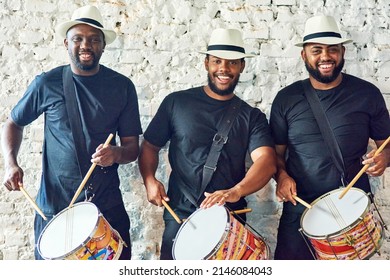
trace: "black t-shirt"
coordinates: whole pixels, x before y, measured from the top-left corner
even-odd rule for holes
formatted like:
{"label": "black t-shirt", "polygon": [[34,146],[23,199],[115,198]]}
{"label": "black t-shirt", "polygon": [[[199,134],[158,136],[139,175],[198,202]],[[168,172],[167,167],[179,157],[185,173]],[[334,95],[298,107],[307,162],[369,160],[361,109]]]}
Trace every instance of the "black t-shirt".
{"label": "black t-shirt", "polygon": [[[62,76],[63,65],[48,72],[37,76],[29,86],[24,95],[12,111],[11,116],[14,122],[21,126],[25,126],[44,114],[44,136],[41,186],[37,196],[37,203],[45,214],[52,215],[67,207],[71,201],[82,180],[77,160],[76,153],[64,100]],[[101,65],[98,74],[89,77],[72,75],[76,85],[83,132],[86,140],[88,156],[88,162],[98,145],[105,142],[110,133],[118,133],[119,137],[137,136],[142,133],[139,114],[137,96],[133,83],[126,77],[108,68]],[[115,167],[108,170],[113,173],[110,177],[106,176],[107,180],[101,183],[107,185],[96,192],[93,202],[102,210],[115,206],[122,202],[117,171]],[[77,201],[84,200],[84,192],[82,192]],[[99,172],[100,168],[96,167],[94,173]],[[115,146],[115,137],[111,142]]]}
{"label": "black t-shirt", "polygon": [[[203,86],[182,91],[172,93],[164,99],[155,116],[144,133],[144,138],[155,146],[162,147],[169,141],[169,160],[172,170],[169,181],[168,195],[170,199],[170,205],[179,211],[187,214],[195,210],[183,196],[181,189],[185,188],[196,197],[201,197],[200,189],[201,185],[202,171],[215,134],[216,134],[218,125],[233,99],[226,101],[222,101],[211,98],[204,92]],[[216,170],[206,191],[211,192],[218,190],[231,188],[243,178],[246,172],[245,161],[248,152],[250,153],[257,148],[263,146],[273,146],[273,141],[271,137],[268,122],[265,115],[258,109],[252,107],[242,101],[241,108],[228,136],[228,141],[223,147]]]}
{"label": "black t-shirt", "polygon": [[[325,193],[341,186],[341,175],[334,165],[309,104],[306,99],[300,80],[281,90],[276,96],[271,109],[270,126],[276,145],[287,145],[288,153],[286,164],[287,172],[296,180],[298,194],[301,198],[310,202]],[[331,90],[316,90],[318,96],[341,150],[348,175],[348,180],[351,181],[362,167],[359,160],[366,153],[369,138],[376,140],[386,139],[390,134],[389,114],[382,95],[374,85],[351,75],[343,74],[342,84]],[[363,175],[359,181],[354,185],[368,192],[370,188],[367,176]]]}

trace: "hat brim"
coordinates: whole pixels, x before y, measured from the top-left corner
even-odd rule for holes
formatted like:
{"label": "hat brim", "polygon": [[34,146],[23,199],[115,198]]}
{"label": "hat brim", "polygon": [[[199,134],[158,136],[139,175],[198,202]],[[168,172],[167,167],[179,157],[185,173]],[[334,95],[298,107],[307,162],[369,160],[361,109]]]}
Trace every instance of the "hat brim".
{"label": "hat brim", "polygon": [[296,43],[295,46],[299,47],[303,47],[305,44],[310,43],[315,43],[327,45],[347,44],[353,42],[353,40],[351,39],[346,39],[331,37],[321,37],[319,38],[315,38],[304,41],[305,42]]}
{"label": "hat brim", "polygon": [[256,56],[253,54],[248,54],[240,52],[232,51],[214,50],[215,51],[198,52],[202,54],[206,54],[210,55],[224,59],[227,59],[231,60],[245,58],[250,58]]}
{"label": "hat brim", "polygon": [[74,20],[75,21],[70,21],[62,23],[56,26],[55,30],[57,34],[59,34],[61,37],[66,38],[66,35],[69,29],[74,26],[80,24],[85,24],[93,27],[102,31],[105,37],[105,41],[107,45],[111,43],[115,40],[117,35],[115,31],[108,29],[102,28],[93,24],[92,24],[86,22]]}

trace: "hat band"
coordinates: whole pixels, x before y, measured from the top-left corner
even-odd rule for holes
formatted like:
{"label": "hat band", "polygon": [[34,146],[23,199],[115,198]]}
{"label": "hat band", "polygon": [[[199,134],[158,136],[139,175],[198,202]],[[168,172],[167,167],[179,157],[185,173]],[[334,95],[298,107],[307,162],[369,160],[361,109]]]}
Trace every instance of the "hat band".
{"label": "hat band", "polygon": [[238,52],[245,53],[245,49],[241,47],[229,45],[210,45],[212,46],[208,46],[207,50],[210,51],[220,50],[221,51],[234,51]]}
{"label": "hat band", "polygon": [[340,33],[332,32],[319,32],[317,33],[310,34],[306,36],[305,36],[303,41],[305,41],[316,38],[325,37],[334,37],[341,38],[341,34]]}
{"label": "hat band", "polygon": [[78,18],[80,19],[75,19],[75,21],[79,21],[92,24],[97,26],[103,28],[103,25],[97,21],[89,18]]}

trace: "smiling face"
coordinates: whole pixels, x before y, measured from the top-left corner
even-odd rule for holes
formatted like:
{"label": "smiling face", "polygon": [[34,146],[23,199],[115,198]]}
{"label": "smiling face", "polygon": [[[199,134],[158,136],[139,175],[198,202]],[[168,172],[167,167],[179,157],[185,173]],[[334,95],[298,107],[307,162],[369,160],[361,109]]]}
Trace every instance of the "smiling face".
{"label": "smiling face", "polygon": [[344,58],[345,48],[342,44],[334,45],[327,45],[315,43],[310,43],[305,45],[301,53],[301,56],[305,63],[306,68],[308,71],[312,81],[314,79],[317,84],[322,88],[330,88],[335,86],[340,83],[342,78],[341,74],[344,64]]}
{"label": "smiling face", "polygon": [[208,89],[211,90],[212,97],[216,98],[221,99],[221,97],[231,97],[237,84],[239,80],[240,75],[244,69],[245,65],[245,61],[241,59],[230,60],[208,55],[205,60],[205,67],[208,73]]}
{"label": "smiling face", "polygon": [[80,24],[74,26],[68,30],[64,43],[68,51],[69,56],[71,61],[71,66],[74,73],[80,75],[92,75],[96,74],[99,70],[99,61],[101,57],[104,50],[105,45],[104,34],[98,29],[93,27],[86,24]]}

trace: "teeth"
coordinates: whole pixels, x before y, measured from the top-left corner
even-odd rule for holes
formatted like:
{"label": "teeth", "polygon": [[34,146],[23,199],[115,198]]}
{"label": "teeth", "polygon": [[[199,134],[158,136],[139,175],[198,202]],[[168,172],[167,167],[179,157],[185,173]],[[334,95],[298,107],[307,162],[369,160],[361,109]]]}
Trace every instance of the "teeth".
{"label": "teeth", "polygon": [[319,65],[319,67],[324,69],[328,69],[332,67],[332,64],[327,64],[325,65]]}

